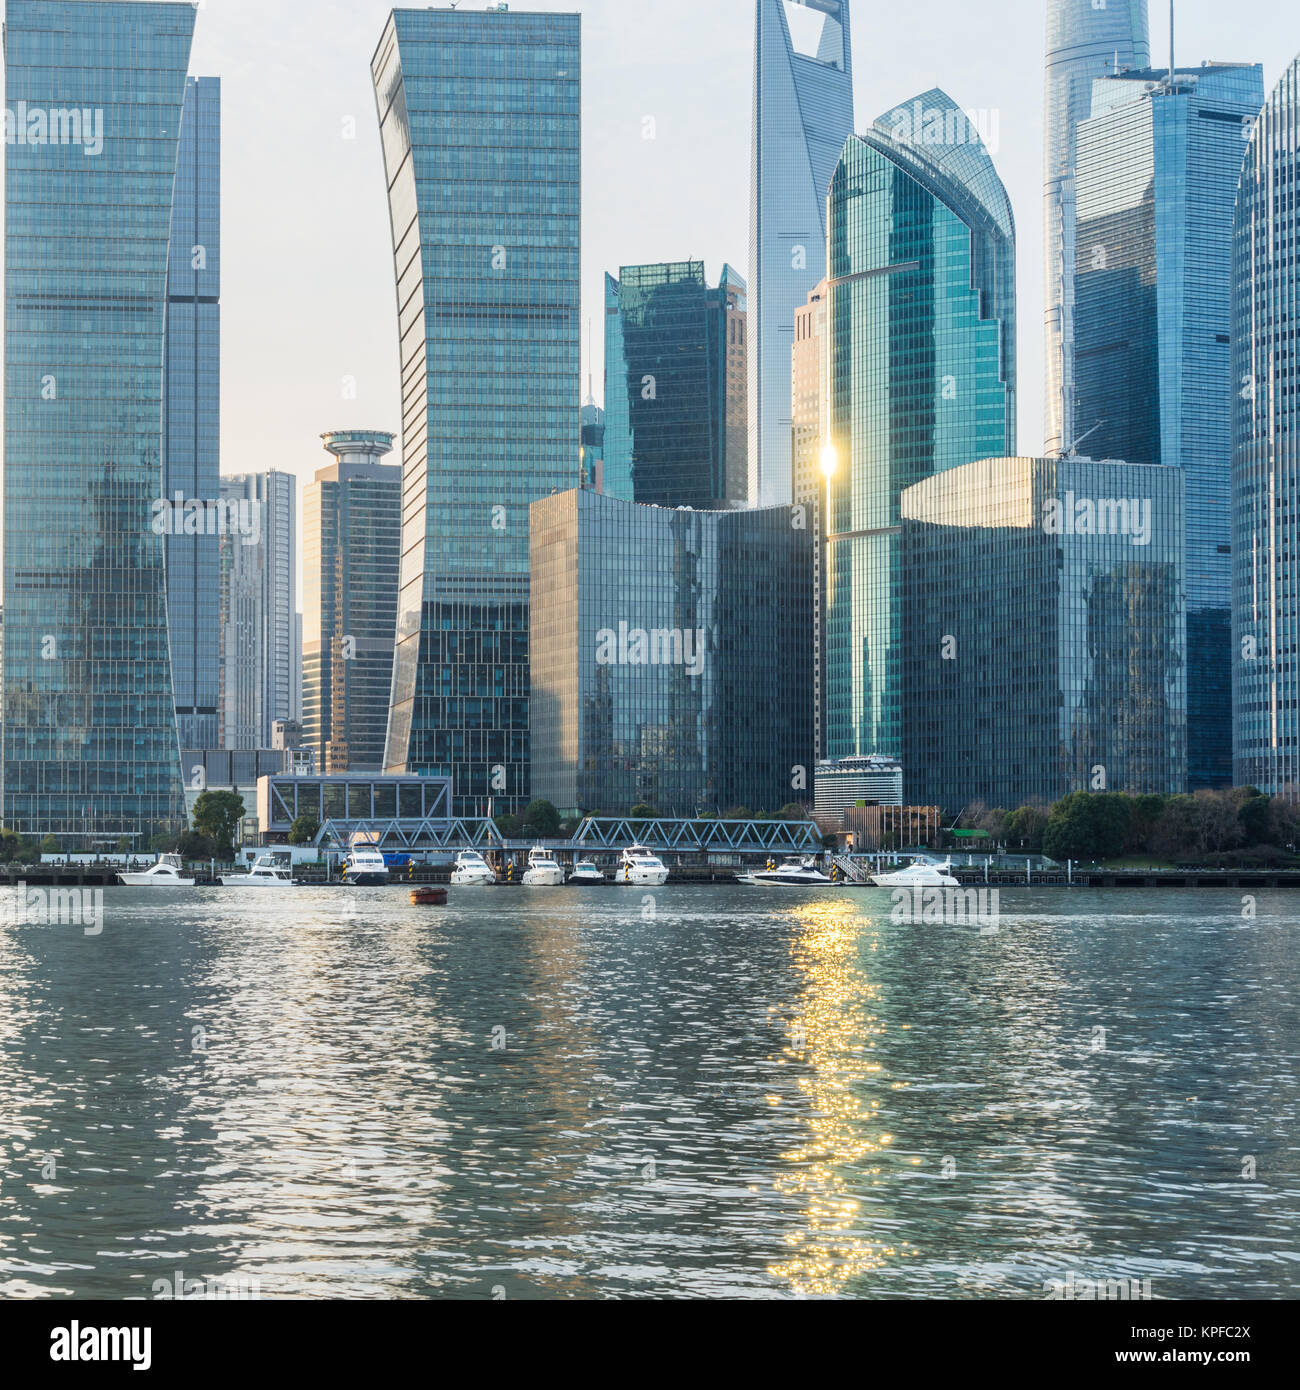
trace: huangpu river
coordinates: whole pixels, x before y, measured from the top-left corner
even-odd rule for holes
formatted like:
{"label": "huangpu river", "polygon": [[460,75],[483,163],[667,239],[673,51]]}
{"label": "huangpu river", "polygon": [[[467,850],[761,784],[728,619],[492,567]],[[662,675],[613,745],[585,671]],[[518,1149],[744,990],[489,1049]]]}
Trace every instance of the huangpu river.
{"label": "huangpu river", "polygon": [[1042,1299],[1082,1281],[1138,1281],[1155,1298],[1293,1298],[1300,1294],[1300,895],[1203,891],[1003,889],[994,926],[896,922],[888,891],[671,886],[660,889],[452,889],[446,908],[411,907],[406,889],[105,890],[102,931],[9,920],[0,925],[0,1297],[463,1298],[809,1297]]}

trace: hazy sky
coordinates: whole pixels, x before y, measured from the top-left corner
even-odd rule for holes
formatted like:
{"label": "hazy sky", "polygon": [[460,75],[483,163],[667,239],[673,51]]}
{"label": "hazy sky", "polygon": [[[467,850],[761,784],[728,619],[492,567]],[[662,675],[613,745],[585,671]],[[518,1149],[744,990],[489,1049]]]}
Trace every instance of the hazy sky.
{"label": "hazy sky", "polygon": [[[282,467],[307,478],[326,460],[318,437],[324,430],[356,426],[400,431],[394,294],[386,201],[368,65],[391,5],[381,0],[201,0],[190,72],[223,78],[224,275],[223,286],[223,472]],[[703,257],[712,279],[725,259],[747,274],[753,0],[533,0],[513,8],[584,13],[584,320],[595,323],[597,394],[600,399],[602,273],[621,264]],[[938,84],[964,106],[998,112],[997,163],[1016,210],[1019,241],[1020,447],[1029,454],[1041,448],[1041,158],[1043,0],[932,0],[923,4],[852,0],[858,127],[908,97]],[[1178,62],[1186,66],[1206,59],[1263,60],[1269,89],[1300,47],[1300,9],[1274,0],[1179,0]],[[1168,53],[1168,4],[1152,3],[1153,54]],[[342,380],[356,377],[358,399],[342,399]],[[654,115],[657,139],[641,138],[646,115]],[[463,0],[464,9],[487,8],[485,0]]]}

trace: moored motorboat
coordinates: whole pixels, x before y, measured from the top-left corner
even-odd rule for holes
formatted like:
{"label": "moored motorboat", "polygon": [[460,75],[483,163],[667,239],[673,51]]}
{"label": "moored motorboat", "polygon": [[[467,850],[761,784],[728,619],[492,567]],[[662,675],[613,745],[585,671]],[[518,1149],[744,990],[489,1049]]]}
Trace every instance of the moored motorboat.
{"label": "moored motorboat", "polygon": [[658,886],[667,882],[668,870],[660,858],[642,845],[634,844],[623,850],[616,876],[616,883],[646,886]]}
{"label": "moored motorboat", "polygon": [[738,875],[739,881],[758,886],[799,887],[835,887],[833,880],[817,868],[815,856],[808,855],[799,860],[791,860],[775,868],[770,863],[766,870],[752,871],[742,877]]}
{"label": "moored motorboat", "polygon": [[528,867],[520,881],[527,886],[555,886],[562,885],[564,881],[564,874],[553,853],[539,845],[530,851]]}
{"label": "moored motorboat", "polygon": [[889,887],[914,887],[959,886],[960,881],[948,872],[951,868],[951,859],[940,866],[924,860],[917,860],[905,868],[873,875],[871,880],[876,886]]}
{"label": "moored motorboat", "polygon": [[493,885],[498,882],[497,876],[480,853],[476,851],[470,850],[459,853],[456,858],[450,882],[455,886],[480,886]]}
{"label": "moored motorboat", "polygon": [[575,864],[568,878],[568,884],[575,886],[586,886],[605,885],[608,881],[604,873],[592,861],[582,860]]}
{"label": "moored motorboat", "polygon": [[276,860],[273,855],[264,855],[259,857],[247,872],[220,876],[221,885],[227,887],[273,888],[287,888],[295,886],[291,869]]}
{"label": "moored motorboat", "polygon": [[357,838],[353,842],[343,869],[343,878],[346,883],[359,886],[381,886],[389,881],[389,868],[375,841]]}
{"label": "moored motorboat", "polygon": [[183,877],[183,862],[178,854],[163,854],[155,864],[145,871],[119,871],[118,877],[122,885],[136,887],[193,887],[195,882],[193,877]]}

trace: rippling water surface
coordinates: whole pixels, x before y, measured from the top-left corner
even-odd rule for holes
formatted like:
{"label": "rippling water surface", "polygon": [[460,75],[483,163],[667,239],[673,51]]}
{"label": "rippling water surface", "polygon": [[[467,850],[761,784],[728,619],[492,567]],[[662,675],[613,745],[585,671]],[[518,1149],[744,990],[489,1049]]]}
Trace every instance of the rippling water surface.
{"label": "rippling water surface", "polygon": [[1238,893],[1003,891],[1000,930],[892,924],[886,891],[788,895],[721,885],[657,889],[452,889],[448,908],[412,908],[403,888],[273,892],[107,890],[102,936],[67,927],[0,925],[0,1296],[152,1297],[155,1280],[251,1281],[261,1297],[1042,1297],[1050,1279],[1150,1279],[1154,1297],[1295,1297],[1300,1290],[1300,896],[1261,895],[1250,919]]}

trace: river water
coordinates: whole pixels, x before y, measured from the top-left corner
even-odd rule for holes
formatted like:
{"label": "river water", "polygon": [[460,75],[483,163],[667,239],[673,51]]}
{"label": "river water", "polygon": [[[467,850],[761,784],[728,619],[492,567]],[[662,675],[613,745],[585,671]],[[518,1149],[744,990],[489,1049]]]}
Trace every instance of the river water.
{"label": "river water", "polygon": [[1002,890],[996,928],[895,923],[887,891],[771,891],[718,885],[635,889],[454,889],[447,908],[412,908],[404,889],[106,890],[102,932],[8,921],[0,927],[0,1297],[154,1298],[167,1288],[276,1297],[1045,1297],[1055,1281],[1148,1280],[1153,1298],[1274,1298],[1300,1295],[1300,896],[1219,891]]}

